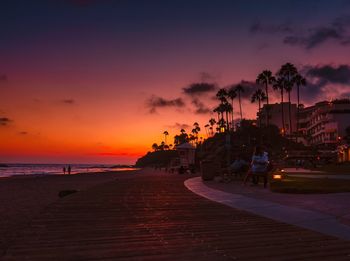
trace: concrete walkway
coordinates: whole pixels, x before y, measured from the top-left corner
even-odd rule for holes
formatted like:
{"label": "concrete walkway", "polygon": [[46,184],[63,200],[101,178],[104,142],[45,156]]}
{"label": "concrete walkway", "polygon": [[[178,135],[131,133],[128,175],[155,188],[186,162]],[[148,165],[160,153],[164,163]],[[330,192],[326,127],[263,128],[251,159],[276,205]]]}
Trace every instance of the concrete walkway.
{"label": "concrete walkway", "polygon": [[260,199],[253,198],[238,194],[229,193],[211,188],[205,185],[199,176],[185,181],[185,186],[194,193],[211,200],[234,208],[246,211],[275,220],[305,228],[325,234],[348,240],[350,240],[350,226],[340,223],[338,219],[334,216],[310,210],[289,206],[274,202]]}

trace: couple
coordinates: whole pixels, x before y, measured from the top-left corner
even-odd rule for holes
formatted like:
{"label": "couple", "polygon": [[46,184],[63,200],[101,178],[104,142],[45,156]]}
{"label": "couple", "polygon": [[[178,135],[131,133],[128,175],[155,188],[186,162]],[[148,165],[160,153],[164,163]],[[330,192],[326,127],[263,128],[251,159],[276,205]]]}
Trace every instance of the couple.
{"label": "couple", "polygon": [[253,183],[256,184],[258,183],[258,177],[254,176],[256,175],[260,175],[264,176],[264,187],[266,187],[267,181],[267,174],[271,166],[268,157],[268,153],[261,148],[263,147],[257,146],[256,145],[254,153],[252,157],[251,167],[249,171],[247,173],[245,178],[244,179],[244,185],[245,185],[249,178],[253,176]]}

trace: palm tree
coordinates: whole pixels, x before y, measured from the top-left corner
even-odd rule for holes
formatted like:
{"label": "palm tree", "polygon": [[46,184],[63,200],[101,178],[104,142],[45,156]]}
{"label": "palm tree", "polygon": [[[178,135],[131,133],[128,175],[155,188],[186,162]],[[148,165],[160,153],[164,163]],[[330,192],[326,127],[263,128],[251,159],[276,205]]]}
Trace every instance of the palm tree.
{"label": "palm tree", "polygon": [[207,124],[203,127],[205,127],[207,137],[209,137],[209,133],[208,129],[210,126],[211,125]]}
{"label": "palm tree", "polygon": [[229,117],[228,115],[232,113],[232,108],[231,104],[230,104],[227,102],[226,102],[222,105],[224,105],[224,110],[226,114],[226,129],[228,132],[230,128],[229,127]]}
{"label": "palm tree", "polygon": [[235,90],[238,95],[239,102],[240,112],[240,116],[241,122],[243,118],[242,113],[241,98],[241,93],[245,92],[244,91],[244,89],[243,85],[239,84],[237,86],[236,84]]}
{"label": "palm tree", "polygon": [[305,86],[306,84],[306,79],[299,74],[297,74],[294,78],[293,80],[297,87],[297,131],[296,142],[298,142],[299,128],[299,118],[300,100],[300,86]]}
{"label": "palm tree", "polygon": [[231,125],[233,132],[234,130],[234,117],[233,104],[233,100],[237,97],[237,93],[235,89],[234,90],[234,86],[232,86],[229,90],[227,94],[227,95],[231,100],[231,105],[232,109],[231,114]]}
{"label": "palm tree", "polygon": [[265,100],[266,98],[267,100],[267,97],[264,92],[260,89],[257,89],[259,90],[256,90],[253,94],[251,98],[251,102],[253,103],[258,102],[258,106],[259,122],[259,126],[261,129],[261,114],[260,116],[261,108],[261,102]]}
{"label": "palm tree", "polygon": [[284,108],[283,104],[284,100],[283,98],[284,90],[284,78],[280,78],[282,77],[278,78],[273,86],[273,89],[276,90],[280,91],[281,99],[281,109],[282,115],[281,120],[282,118],[282,134],[284,135],[285,130],[284,115]]}
{"label": "palm tree", "polygon": [[213,136],[214,135],[213,131],[213,127],[216,123],[215,119],[213,118],[212,117],[209,121],[209,123],[211,127],[210,128],[212,132],[211,135]]}
{"label": "palm tree", "polygon": [[256,83],[259,84],[265,85],[266,101],[267,106],[266,111],[266,124],[269,125],[269,96],[268,87],[270,84],[274,84],[274,83],[276,80],[271,71],[267,70],[265,70],[257,76]]}
{"label": "palm tree", "polygon": [[298,73],[297,69],[296,68],[293,64],[289,63],[283,64],[278,74],[282,77],[284,78],[284,87],[287,93],[288,93],[288,97],[289,107],[288,105],[289,113],[289,133],[291,136],[292,132],[292,128],[291,109],[291,101],[290,94],[293,88],[294,82],[293,80],[294,78]]}
{"label": "palm tree", "polygon": [[226,89],[222,88],[217,92],[216,97],[222,102],[220,103],[224,103],[228,100],[226,98],[228,94]]}
{"label": "palm tree", "polygon": [[167,136],[169,135],[168,131],[164,131],[163,133],[165,137],[165,144],[167,144]]}

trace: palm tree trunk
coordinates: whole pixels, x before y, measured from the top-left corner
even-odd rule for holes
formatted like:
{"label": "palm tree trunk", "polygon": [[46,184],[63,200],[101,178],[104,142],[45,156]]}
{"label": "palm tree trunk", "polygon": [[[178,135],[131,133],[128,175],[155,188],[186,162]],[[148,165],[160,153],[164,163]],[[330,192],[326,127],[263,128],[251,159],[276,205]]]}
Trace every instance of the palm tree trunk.
{"label": "palm tree trunk", "polygon": [[285,132],[284,115],[284,108],[283,101],[284,103],[283,94],[283,87],[281,90],[281,106],[282,118],[281,116],[282,122],[282,124],[283,136]]}
{"label": "palm tree trunk", "polygon": [[300,101],[299,97],[300,99],[299,94],[299,85],[297,85],[297,125],[296,129],[297,127],[296,133],[297,131],[296,139],[296,143],[298,143],[299,127],[299,107]]}
{"label": "palm tree trunk", "polygon": [[261,128],[262,127],[261,124],[261,114],[260,116],[261,108],[261,101],[262,100],[258,99],[258,106],[259,120],[259,127]]}
{"label": "palm tree trunk", "polygon": [[227,123],[226,121],[227,131],[229,131],[229,118],[228,113],[229,113],[227,109],[226,112],[226,119]]}
{"label": "palm tree trunk", "polygon": [[231,125],[233,132],[234,130],[234,118],[233,103],[233,99],[231,99],[231,104],[232,108],[231,115]]}
{"label": "palm tree trunk", "polygon": [[243,117],[242,116],[242,111],[241,100],[241,96],[239,91],[238,94],[239,99],[240,113],[241,122]]}
{"label": "palm tree trunk", "polygon": [[269,124],[269,101],[268,88],[268,84],[267,81],[265,86],[267,102],[266,113],[266,123],[268,127]]}
{"label": "palm tree trunk", "polygon": [[290,90],[288,93],[289,108],[289,118],[290,130],[290,134],[291,136],[293,132],[292,127],[291,111],[291,103],[290,94]]}

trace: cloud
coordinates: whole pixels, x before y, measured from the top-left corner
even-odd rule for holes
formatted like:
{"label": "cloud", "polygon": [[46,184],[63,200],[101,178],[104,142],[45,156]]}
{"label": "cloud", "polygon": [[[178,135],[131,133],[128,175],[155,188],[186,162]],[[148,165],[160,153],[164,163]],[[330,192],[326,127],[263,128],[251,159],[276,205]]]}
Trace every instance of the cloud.
{"label": "cloud", "polygon": [[196,108],[195,111],[196,114],[208,114],[212,112],[212,110],[206,106],[204,106],[206,105],[197,98],[193,98],[192,101],[192,103],[195,107]]}
{"label": "cloud", "polygon": [[272,34],[276,34],[283,35],[283,43],[287,45],[294,46],[299,46],[304,48],[308,50],[315,48],[329,41],[334,41],[342,45],[350,45],[350,36],[349,32],[350,20],[350,15],[342,15],[334,19],[327,24],[306,28],[298,28],[289,23],[286,23],[274,25],[268,25],[256,22],[250,26],[249,31],[253,33]]}
{"label": "cloud", "polygon": [[73,99],[65,99],[61,100],[61,102],[68,105],[72,105],[76,103],[77,102]]}
{"label": "cloud", "polygon": [[28,135],[28,132],[24,131],[22,131],[17,134],[21,135]]}
{"label": "cloud", "polygon": [[0,126],[6,126],[12,122],[12,120],[6,117],[0,117]]}
{"label": "cloud", "polygon": [[94,0],[65,0],[69,3],[75,6],[80,7],[86,7],[98,1]]}
{"label": "cloud", "polygon": [[316,47],[331,39],[339,41],[344,45],[346,45],[346,38],[348,38],[341,33],[341,32],[334,28],[328,27],[319,27],[321,28],[316,28],[310,29],[308,33],[305,35],[293,35],[285,37],[283,41],[285,44],[292,45],[297,45],[305,47],[307,49],[311,49]]}
{"label": "cloud", "polygon": [[350,84],[350,66],[348,65],[343,64],[343,65],[336,66],[330,65],[326,65],[311,67],[305,67],[308,69],[306,73],[307,76],[311,77],[315,77],[319,79],[321,81],[325,83],[323,84],[329,83]]}
{"label": "cloud", "polygon": [[217,90],[217,89],[216,85],[211,83],[202,82],[200,83],[194,83],[189,86],[182,89],[185,94],[190,96],[201,95],[207,93],[213,92],[213,91]]}
{"label": "cloud", "polygon": [[284,24],[275,25],[269,24],[271,25],[263,24],[259,21],[257,21],[250,26],[249,31],[252,33],[264,33],[268,34],[285,33],[291,33],[295,30],[292,25],[288,22],[282,23]]}
{"label": "cloud", "polygon": [[322,100],[326,98],[332,97],[339,96],[338,98],[349,96],[347,96],[347,87],[341,89],[341,86],[347,86],[350,82],[350,66],[345,64],[339,65],[327,64],[325,65],[308,65],[303,67],[301,71],[305,76],[307,80],[307,86],[303,87],[301,91],[302,96],[302,100],[309,102],[314,102],[320,99]]}
{"label": "cloud", "polygon": [[185,130],[191,127],[191,126],[187,124],[181,123],[176,122],[174,125],[169,125],[165,126],[166,128],[175,129],[182,130],[180,129],[185,129]]}
{"label": "cloud", "polygon": [[258,85],[254,82],[252,81],[240,80],[242,81],[237,84],[231,85],[232,86],[228,89],[233,88],[235,88],[238,84],[242,85],[244,90],[241,94],[241,98],[246,99],[250,99],[251,96],[256,89],[260,88],[262,87]]}
{"label": "cloud", "polygon": [[152,113],[156,113],[157,109],[160,108],[168,108],[166,107],[181,108],[185,106],[185,105],[184,101],[180,98],[172,99],[167,99],[157,96],[153,95],[153,96],[149,98],[146,102],[146,107],[149,108],[149,112]]}

